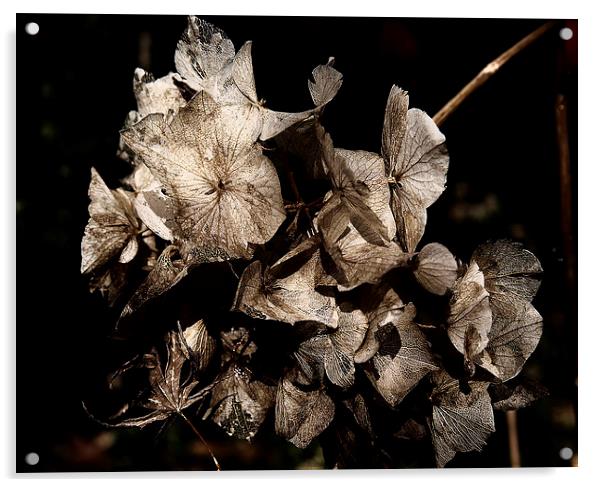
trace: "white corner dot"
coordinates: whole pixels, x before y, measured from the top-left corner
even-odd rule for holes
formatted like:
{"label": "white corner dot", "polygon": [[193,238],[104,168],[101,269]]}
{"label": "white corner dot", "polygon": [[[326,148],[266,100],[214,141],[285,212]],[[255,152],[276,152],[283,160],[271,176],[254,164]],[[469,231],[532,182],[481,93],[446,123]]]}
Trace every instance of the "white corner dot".
{"label": "white corner dot", "polygon": [[25,29],[26,33],[33,36],[38,34],[40,29],[38,24],[34,22],[31,22],[26,24]]}
{"label": "white corner dot", "polygon": [[40,458],[38,454],[34,452],[30,452],[32,453],[28,453],[25,457],[25,461],[28,465],[33,466],[37,465],[39,462]]}
{"label": "white corner dot", "polygon": [[559,456],[564,460],[570,460],[573,456],[573,451],[571,448],[567,447],[563,447],[559,452]]}
{"label": "white corner dot", "polygon": [[562,37],[560,38],[566,41],[570,40],[573,36],[573,30],[567,27],[563,27],[559,32],[559,36]]}

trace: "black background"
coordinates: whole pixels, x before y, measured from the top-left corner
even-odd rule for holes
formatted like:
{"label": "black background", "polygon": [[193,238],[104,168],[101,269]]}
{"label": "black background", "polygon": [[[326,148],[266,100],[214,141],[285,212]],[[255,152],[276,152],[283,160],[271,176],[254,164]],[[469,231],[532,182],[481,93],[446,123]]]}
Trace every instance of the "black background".
{"label": "black background", "polygon": [[[84,414],[80,401],[95,396],[108,371],[109,335],[118,311],[109,309],[99,295],[89,295],[86,279],[80,276],[80,242],[87,219],[89,168],[94,165],[111,188],[129,171],[128,165],[115,157],[119,131],[128,111],[136,107],[131,84],[134,69],[140,65],[160,77],[173,69],[173,51],[187,20],[180,16],[55,15],[18,14],[17,25],[17,471],[136,470],[212,468],[208,458],[197,453],[192,435],[177,423],[157,437],[156,430],[107,433]],[[424,242],[439,241],[466,261],[476,245],[491,238],[506,237],[520,241],[540,258],[546,275],[534,303],[545,319],[541,343],[525,368],[525,375],[543,381],[551,396],[518,413],[523,466],[569,466],[558,454],[565,445],[577,452],[576,423],[577,333],[575,284],[564,277],[571,250],[562,247],[559,166],[553,105],[558,92],[567,96],[573,185],[574,236],[576,240],[577,22],[568,22],[576,36],[566,43],[557,35],[562,23],[507,64],[442,125],[451,157],[447,192],[431,207]],[[379,151],[384,107],[392,83],[410,92],[410,104],[433,115],[486,64],[525,35],[542,24],[544,20],[478,19],[393,19],[282,17],[206,17],[223,29],[238,47],[252,39],[257,92],[273,110],[294,111],[311,107],[306,81],[313,67],[333,56],[344,77],[343,88],[325,112],[324,124],[338,147]],[[263,428],[253,445],[224,438],[210,423],[202,425],[226,468],[290,468],[320,465],[320,453],[314,446],[303,452],[274,436],[272,427]],[[449,466],[508,466],[509,460],[504,416],[496,416],[497,431],[482,454],[460,454]],[[26,452],[38,452],[41,462],[33,468],[23,462]],[[37,36],[26,35],[24,25],[33,20],[41,26]]]}

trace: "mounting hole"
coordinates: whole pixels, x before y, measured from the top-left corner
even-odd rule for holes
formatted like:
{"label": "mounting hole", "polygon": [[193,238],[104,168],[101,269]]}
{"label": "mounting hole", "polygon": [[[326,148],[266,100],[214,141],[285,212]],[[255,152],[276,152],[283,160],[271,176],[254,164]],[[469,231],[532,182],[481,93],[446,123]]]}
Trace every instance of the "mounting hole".
{"label": "mounting hole", "polygon": [[573,450],[568,447],[564,447],[559,451],[559,455],[562,459],[567,461],[572,459],[573,455]]}
{"label": "mounting hole", "polygon": [[567,41],[573,38],[573,30],[567,27],[563,27],[559,32],[559,36],[564,40]]}
{"label": "mounting hole", "polygon": [[34,22],[30,22],[25,25],[25,29],[26,33],[33,36],[38,34],[40,29],[38,24]]}
{"label": "mounting hole", "polygon": [[33,466],[37,465],[39,462],[40,458],[38,454],[34,452],[30,452],[32,453],[28,453],[25,457],[25,461],[28,465]]}

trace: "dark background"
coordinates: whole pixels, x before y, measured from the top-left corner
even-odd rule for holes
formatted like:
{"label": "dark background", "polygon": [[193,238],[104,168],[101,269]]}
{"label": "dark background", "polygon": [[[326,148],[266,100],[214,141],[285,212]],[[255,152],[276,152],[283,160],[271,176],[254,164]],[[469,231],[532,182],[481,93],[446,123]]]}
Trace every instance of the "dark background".
{"label": "dark background", "polygon": [[[187,20],[181,16],[49,15],[19,14],[17,18],[17,337],[17,471],[139,470],[212,468],[209,458],[187,429],[176,423],[158,436],[157,430],[108,432],[85,416],[80,401],[97,395],[112,359],[109,338],[118,310],[109,309],[99,295],[88,294],[87,279],[80,277],[80,242],[87,219],[89,168],[95,166],[111,188],[129,171],[128,165],[115,157],[119,131],[128,111],[136,107],[130,83],[137,65],[161,76],[174,69],[173,51]],[[430,209],[424,243],[438,240],[466,262],[477,244],[501,236],[523,242],[542,262],[545,278],[534,303],[544,318],[544,335],[523,373],[544,383],[551,396],[518,413],[522,466],[567,466],[577,461],[562,461],[558,450],[568,446],[577,454],[576,413],[577,359],[576,279],[570,275],[576,249],[577,23],[560,21],[557,27],[511,61],[469,99],[442,126],[451,156],[447,191]],[[490,60],[542,24],[543,20],[479,19],[392,19],[273,17],[206,17],[224,30],[238,47],[252,39],[257,91],[273,110],[296,111],[312,106],[306,83],[312,68],[333,56],[344,77],[343,89],[326,110],[324,124],[338,147],[379,151],[385,103],[392,83],[410,92],[410,104],[433,115]],[[316,444],[303,452],[274,435],[272,428],[264,427],[252,445],[226,438],[210,423],[200,423],[225,468],[304,468],[321,466],[321,453]],[[562,228],[570,213],[561,211],[560,179],[554,108],[557,93],[564,93],[568,103],[571,175],[573,224]],[[509,466],[505,416],[497,415],[497,431],[482,454],[459,454],[450,466]],[[561,41],[557,31],[566,24],[574,30],[572,41]],[[40,454],[40,463],[32,468],[23,461],[28,451]],[[33,20],[41,26],[37,36],[26,35],[24,25]]]}

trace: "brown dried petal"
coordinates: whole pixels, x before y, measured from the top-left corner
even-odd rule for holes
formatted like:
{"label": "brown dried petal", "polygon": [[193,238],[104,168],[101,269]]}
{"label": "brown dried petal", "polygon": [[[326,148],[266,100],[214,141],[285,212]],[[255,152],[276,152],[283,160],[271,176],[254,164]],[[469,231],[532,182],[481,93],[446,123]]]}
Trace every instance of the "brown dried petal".
{"label": "brown dried petal", "polygon": [[326,249],[337,267],[336,277],[339,290],[350,290],[364,283],[378,283],[386,273],[395,268],[406,265],[410,261],[411,255],[404,253],[395,242],[389,242],[384,246],[373,245],[365,241],[357,230],[353,229],[347,233],[334,245],[325,245]]}
{"label": "brown dried petal", "polygon": [[538,400],[549,395],[548,390],[540,384],[533,381],[525,380],[511,387],[504,383],[496,384],[491,384],[488,389],[494,410],[499,411],[505,411],[516,410],[525,407]]}
{"label": "brown dried petal", "polygon": [[309,90],[313,101],[316,106],[321,106],[325,105],[334,99],[340,88],[343,80],[342,74],[333,68],[334,58],[330,57],[327,64],[317,66],[312,72],[313,81],[309,79],[308,84]]}
{"label": "brown dried petal", "polygon": [[221,427],[229,435],[239,439],[249,440],[254,436],[265,419],[267,413],[274,404],[275,388],[257,380],[249,369],[234,362],[230,367],[217,378],[211,395],[210,409],[213,421]]}
{"label": "brown dried petal", "polygon": [[316,129],[318,139],[322,148],[322,155],[333,189],[325,198],[326,204],[318,216],[317,223],[328,245],[334,245],[348,224],[352,224],[365,240],[372,244],[383,246],[393,238],[395,232],[393,215],[389,207],[389,196],[383,161],[377,154],[361,151],[335,150],[331,138],[320,125]]}
{"label": "brown dried petal", "polygon": [[480,451],[485,444],[487,439],[495,430],[493,411],[487,390],[488,382],[469,382],[470,390],[469,394],[464,394],[460,389],[458,380],[452,378],[443,370],[433,373],[434,389],[432,395],[433,409],[431,425],[431,431],[437,467],[443,467],[455,456],[456,452]]}
{"label": "brown dried petal", "polygon": [[452,289],[452,297],[450,303],[450,313],[448,319],[448,335],[455,348],[464,355],[467,361],[473,361],[475,356],[484,350],[488,342],[488,337],[492,324],[492,313],[489,304],[489,294],[484,287],[484,278],[476,263],[472,262],[464,276],[458,279]]}
{"label": "brown dried petal", "polygon": [[[416,384],[428,373],[437,369],[427,341],[413,320],[416,314],[415,306],[411,303],[400,308],[401,301],[398,297],[398,303],[385,313],[378,313],[378,319],[369,323],[372,335],[378,344],[378,349],[364,368],[369,379],[389,405],[395,407]],[[362,361],[372,354],[372,351],[365,351],[370,342],[366,341],[356,355],[356,362]]]}
{"label": "brown dried petal", "polygon": [[539,276],[542,272],[542,268],[538,259],[531,253],[515,242],[505,241],[481,244],[473,253],[472,260],[478,264],[485,277],[485,287],[492,295],[491,299],[492,303],[501,295],[510,295],[515,298],[531,301],[537,292],[540,282]]}
{"label": "brown dried petal", "polygon": [[261,128],[259,139],[263,141],[274,137],[281,133],[290,127],[311,117],[321,109],[323,104],[313,109],[298,113],[276,112],[263,107],[260,103],[257,97],[254,78],[251,54],[251,49],[252,43],[248,40],[240,49],[237,53],[233,61],[232,70],[232,78],[237,87],[257,113],[261,121]]}
{"label": "brown dried petal", "polygon": [[275,429],[277,434],[287,439],[299,448],[305,448],[319,435],[326,429],[334,417],[335,409],[334,403],[323,389],[304,391],[295,386],[289,378],[283,377],[279,383],[276,396],[275,417]]}
{"label": "brown dried petal", "polygon": [[[81,245],[82,260],[81,265],[81,273],[86,274],[96,271],[113,259],[119,257],[132,238],[136,238],[138,227],[137,220],[132,206],[130,194],[122,190],[111,191],[94,168],[91,168],[91,181],[88,193],[91,201],[89,207],[90,218],[85,230]],[[135,256],[135,244],[129,243],[130,247],[124,256],[124,260],[129,261]]]}
{"label": "brown dried petal", "polygon": [[543,329],[543,321],[541,316],[529,302],[508,296],[497,300],[493,312],[493,323],[489,336],[489,342],[486,348],[476,362],[484,368],[503,381],[513,378],[521,371],[524,364],[538,345]]}
{"label": "brown dried petal", "polygon": [[355,377],[355,369],[354,358],[355,354],[363,342],[368,326],[367,318],[362,311],[358,309],[346,311],[340,308],[338,314],[339,316],[338,327],[334,330],[326,335],[328,341],[324,350],[324,367],[327,376],[332,383],[343,388],[347,388],[353,385]]}
{"label": "brown dried petal", "polygon": [[[231,106],[219,108],[206,93],[200,92],[176,116],[171,124],[157,127],[156,121],[148,117],[122,135],[126,141],[152,171],[166,189],[175,211],[178,235],[191,245],[220,248],[233,257],[251,257],[250,244],[262,244],[271,238],[285,218],[285,214],[278,177],[273,166],[255,142],[261,124],[250,109]],[[163,134],[159,144],[155,135],[158,130]],[[139,132],[149,133],[149,137],[140,137]]]}
{"label": "brown dried petal", "polygon": [[215,353],[217,348],[217,340],[209,334],[206,325],[202,319],[188,327],[181,333],[179,337],[182,343],[182,350],[186,358],[193,363],[197,372],[201,372],[206,369]]}
{"label": "brown dried petal", "polygon": [[156,80],[153,78],[152,74],[148,73],[143,69],[137,68],[134,73],[133,87],[138,109],[138,119],[141,119],[150,114],[155,113],[159,113],[166,115],[171,111],[176,112],[187,103],[174,82],[174,74],[172,73]]}
{"label": "brown dried petal", "polygon": [[452,286],[457,278],[457,271],[458,269],[456,260],[449,250],[444,246],[438,243],[430,243],[423,247],[416,257],[416,267],[414,270],[414,275],[417,281],[428,291],[437,295],[444,295]]}
{"label": "brown dried petal", "polygon": [[125,318],[131,315],[143,306],[147,302],[158,297],[166,292],[181,280],[187,274],[188,268],[181,259],[177,259],[176,255],[178,251],[176,246],[171,245],[165,248],[157,260],[156,264],[129,300],[121,314],[120,320]]}
{"label": "brown dried petal", "polygon": [[123,419],[116,423],[109,426],[131,427],[129,426],[143,427],[153,422],[166,419],[175,414],[182,415],[184,410],[206,396],[211,386],[193,392],[198,383],[188,378],[182,380],[181,375],[182,368],[186,359],[181,346],[181,342],[175,332],[169,332],[166,338],[167,352],[167,361],[164,370],[156,351],[152,354],[154,364],[149,367],[149,378],[151,389],[149,397],[144,401],[143,406],[151,411],[149,414],[136,418]]}
{"label": "brown dried petal", "polygon": [[391,205],[397,225],[397,233],[403,249],[408,252],[413,252],[423,235],[426,223],[426,209],[435,202],[444,190],[449,161],[444,137],[430,117],[424,112],[414,108],[407,111],[408,101],[406,92],[394,86],[390,93],[385,115],[382,152],[387,173],[391,181]]}
{"label": "brown dried petal", "polygon": [[231,65],[235,54],[234,45],[222,30],[203,20],[189,15],[187,28],[178,43],[175,55],[175,64],[178,72],[195,91],[210,88],[212,83],[227,66]]}
{"label": "brown dried petal", "polygon": [[[277,320],[292,324],[301,321],[316,321],[336,328],[338,316],[334,297],[316,292],[317,279],[323,272],[317,241],[310,244],[306,251],[294,249],[265,271],[260,261],[252,262],[241,276],[233,308],[256,318]],[[306,246],[303,242],[298,247]]]}

